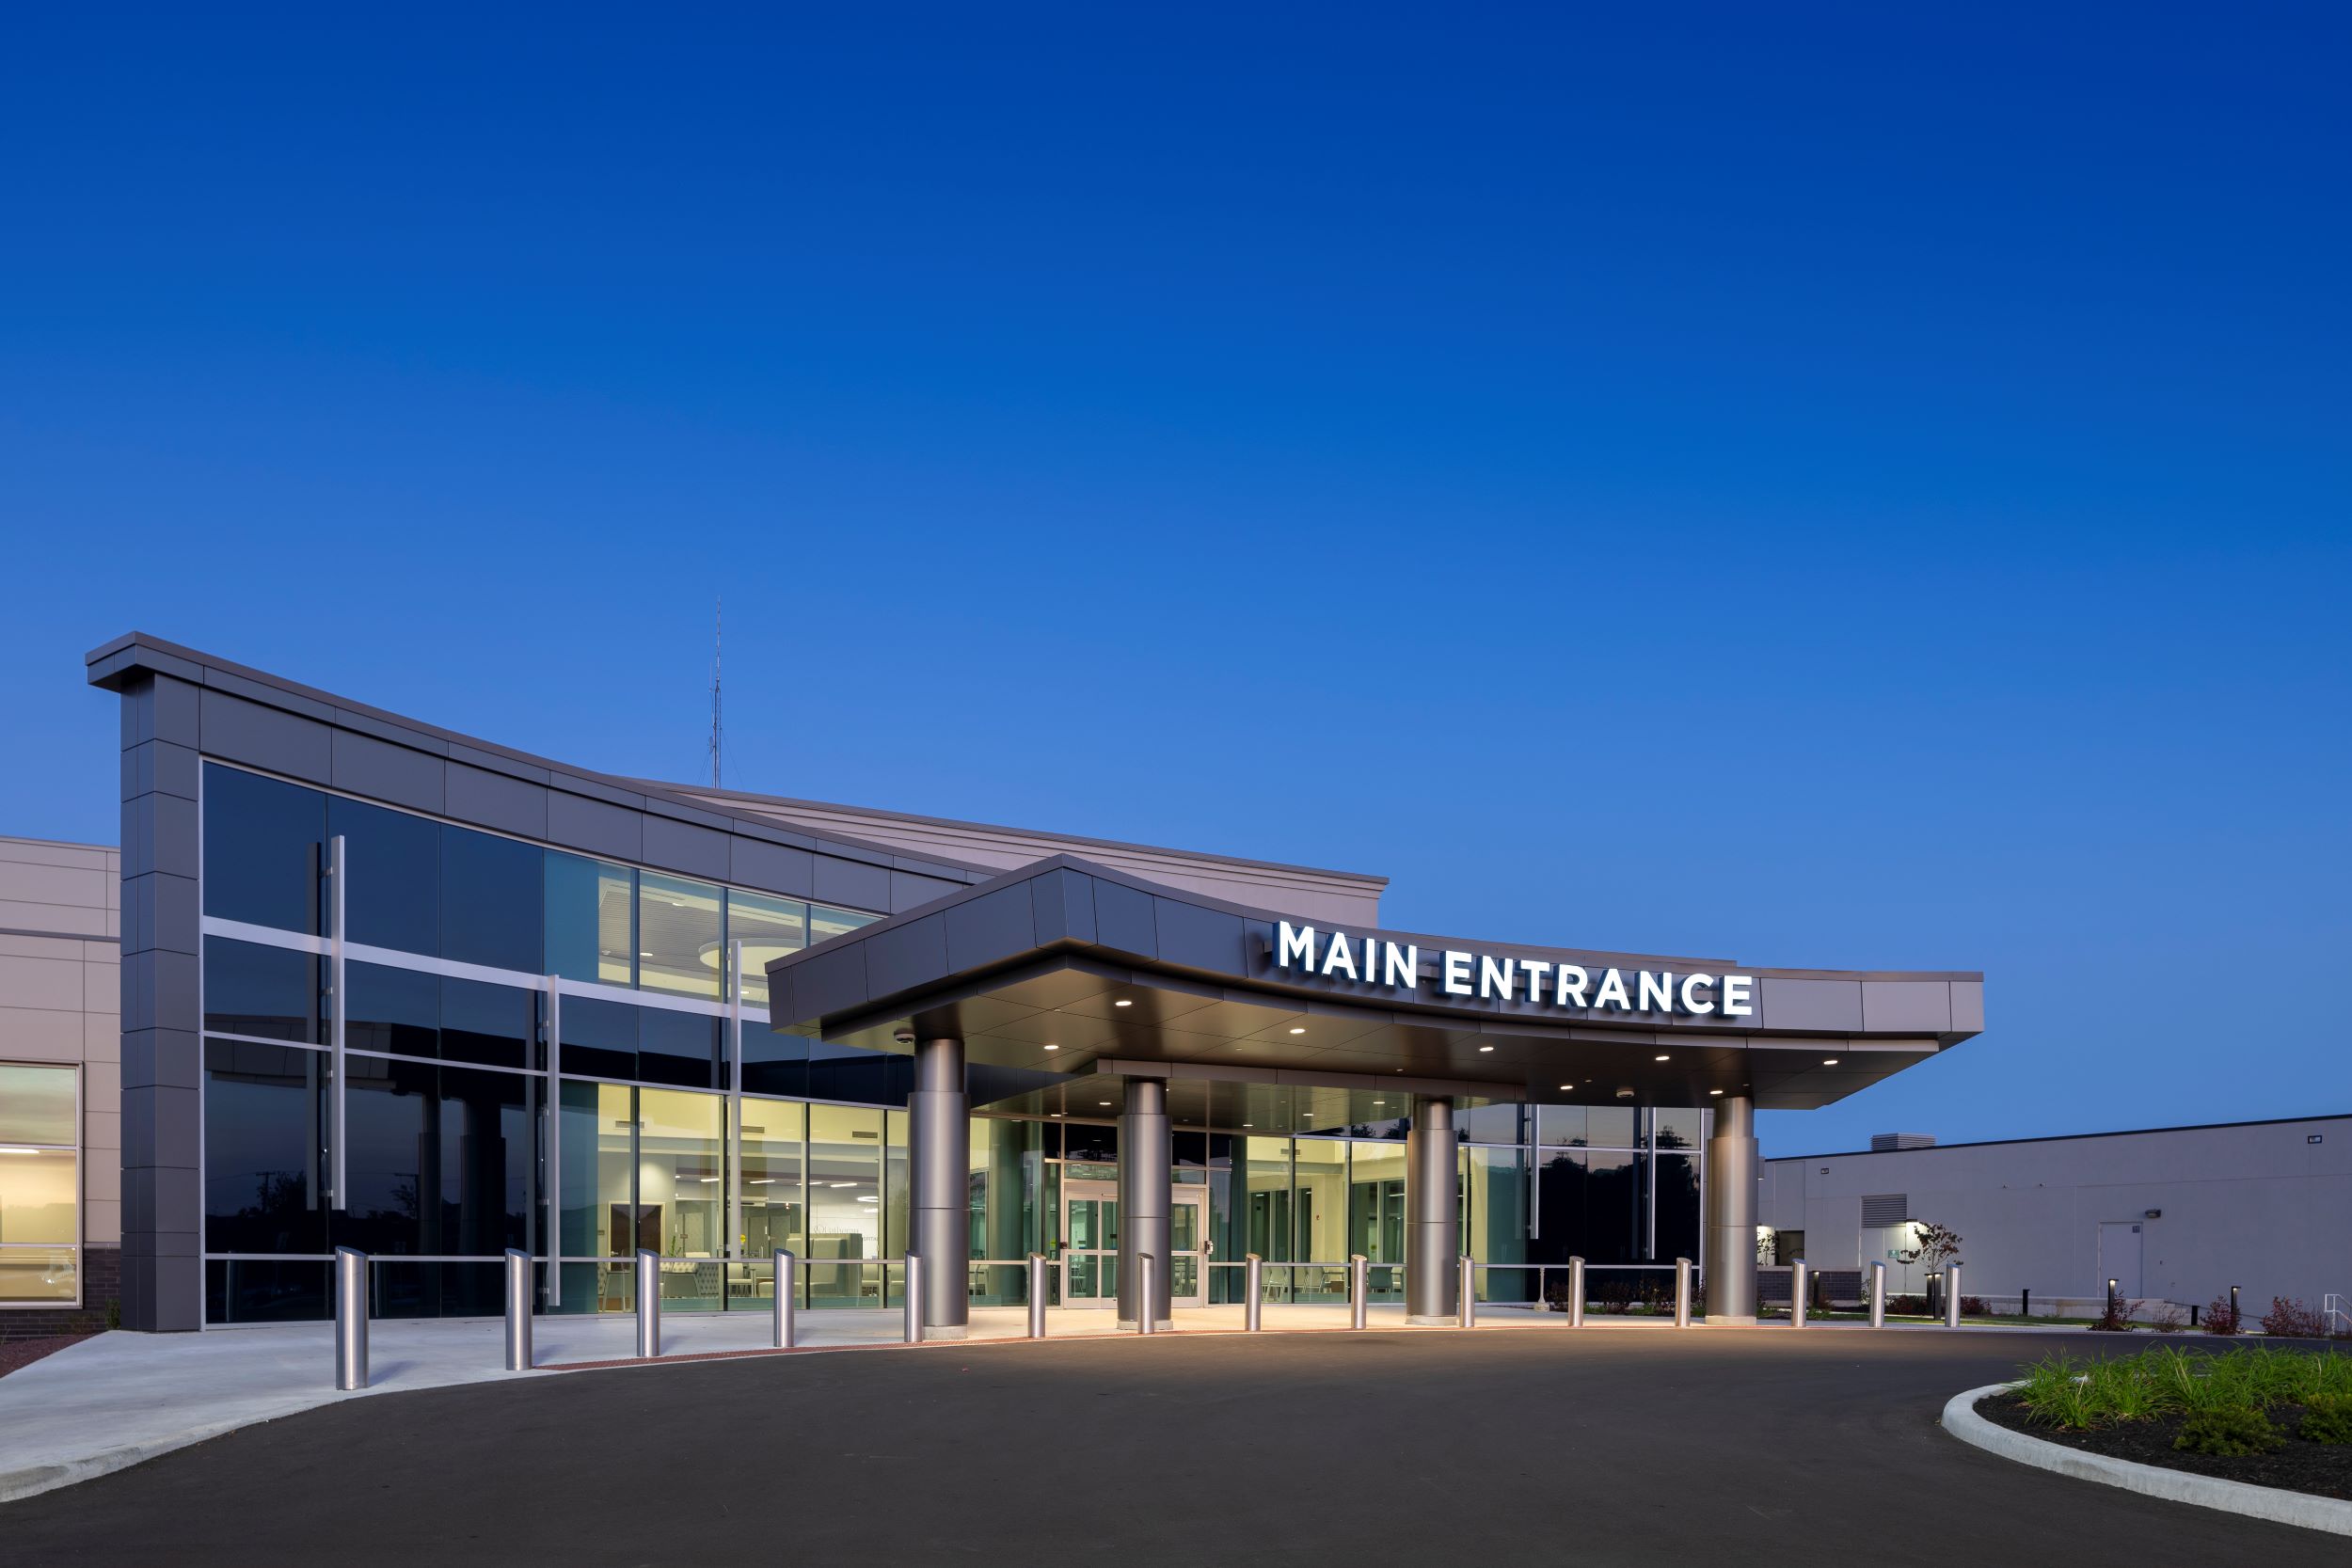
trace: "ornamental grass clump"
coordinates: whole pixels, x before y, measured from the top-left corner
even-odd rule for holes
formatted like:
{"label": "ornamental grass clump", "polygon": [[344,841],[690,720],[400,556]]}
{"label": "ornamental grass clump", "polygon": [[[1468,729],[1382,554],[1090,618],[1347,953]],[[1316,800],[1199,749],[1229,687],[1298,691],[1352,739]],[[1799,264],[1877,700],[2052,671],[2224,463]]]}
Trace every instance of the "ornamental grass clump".
{"label": "ornamental grass clump", "polygon": [[2217,1354],[2164,1344],[2137,1355],[2085,1361],[2062,1353],[2024,1368],[2013,1396],[2040,1423],[2073,1432],[2172,1417],[2190,1418],[2216,1412],[2261,1413],[2273,1407],[2300,1405],[2321,1411],[2319,1430],[2334,1430],[2334,1421],[2352,1423],[2352,1357],[2332,1351],[2308,1354],[2266,1346],[2233,1348]]}
{"label": "ornamental grass clump", "polygon": [[2305,1440],[2330,1446],[2352,1444],[2352,1395],[2319,1392],[2309,1395],[2296,1434]]}
{"label": "ornamental grass clump", "polygon": [[2240,1457],[2257,1454],[2280,1447],[2284,1440],[2260,1410],[2234,1406],[2221,1406],[2195,1411],[2184,1422],[2172,1447],[2179,1450],[2218,1457]]}

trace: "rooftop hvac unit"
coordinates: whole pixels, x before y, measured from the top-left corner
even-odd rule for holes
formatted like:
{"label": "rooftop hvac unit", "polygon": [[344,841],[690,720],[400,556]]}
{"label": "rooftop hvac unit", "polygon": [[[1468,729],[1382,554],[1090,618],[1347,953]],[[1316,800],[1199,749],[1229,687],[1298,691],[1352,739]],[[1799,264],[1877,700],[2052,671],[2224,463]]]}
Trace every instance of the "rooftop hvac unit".
{"label": "rooftop hvac unit", "polygon": [[1895,1132],[1871,1135],[1870,1151],[1879,1152],[1932,1148],[1935,1144],[1935,1136],[1929,1134]]}

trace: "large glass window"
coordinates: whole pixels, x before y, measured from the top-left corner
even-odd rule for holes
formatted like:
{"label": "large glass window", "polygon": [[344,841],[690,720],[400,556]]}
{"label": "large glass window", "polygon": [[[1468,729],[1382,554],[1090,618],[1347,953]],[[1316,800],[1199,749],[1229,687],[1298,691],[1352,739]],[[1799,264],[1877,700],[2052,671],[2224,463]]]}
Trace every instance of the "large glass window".
{"label": "large glass window", "polygon": [[561,1069],[565,1074],[633,1080],[637,1075],[638,1008],[628,1004],[566,995],[560,1002]]}
{"label": "large glass window", "polygon": [[405,813],[333,796],[327,802],[328,835],[344,837],[347,887],[344,893],[345,937],[351,942],[427,956],[438,952],[440,922],[439,823]]}
{"label": "large glass window", "polygon": [[205,1045],[204,1157],[207,1251],[215,1253],[320,1253],[327,1248],[320,1167],[325,1154],[324,1116],[328,1062],[325,1052],[213,1038]]}
{"label": "large glass window", "polygon": [[809,908],[812,944],[828,941],[882,918],[879,915],[813,904]]}
{"label": "large glass window", "polygon": [[1656,1217],[1654,1259],[1669,1261],[1682,1256],[1699,1259],[1701,1218],[1699,1159],[1692,1154],[1662,1153],[1655,1157],[1652,1169]]}
{"label": "large glass window", "polygon": [[347,1055],[345,1173],[351,1186],[346,1210],[331,1218],[332,1240],[371,1254],[494,1255],[510,1246],[535,1251],[530,1210],[536,1147],[532,1125],[536,1081],[522,1075],[353,1054]]}
{"label": "large glass window", "polygon": [[431,1058],[439,1053],[441,982],[434,974],[351,960],[345,967],[345,1037],[348,1049]]}
{"label": "large glass window", "polygon": [[[1528,1261],[1529,1209],[1529,1151],[1521,1148],[1474,1147],[1463,1150],[1463,1251],[1484,1264],[1517,1264]],[[1495,1267],[1483,1275],[1484,1299],[1496,1302],[1528,1302],[1534,1298],[1536,1280],[1532,1270]],[[1546,1229],[1550,1228],[1550,1216],[1546,1214]]]}
{"label": "large glass window", "polygon": [[303,952],[217,937],[205,937],[203,987],[206,1027],[210,1030],[307,1043],[322,1042],[320,958]]}
{"label": "large glass window", "polygon": [[321,856],[326,835],[326,799],[321,792],[209,763],[203,780],[203,911],[207,915],[310,934],[322,934]]}
{"label": "large glass window", "polygon": [[[1041,1205],[1044,1125],[1034,1121],[978,1117],[971,1121],[969,1140],[970,1258],[1016,1260],[1046,1246]],[[1001,1264],[983,1268],[976,1264],[973,1299],[977,1304],[1009,1305],[1025,1300],[1025,1281],[1020,1267]]]}
{"label": "large glass window", "polygon": [[656,1006],[639,1007],[639,1042],[637,1069],[632,1076],[647,1082],[703,1088],[718,1087],[722,1078],[723,1020],[708,1015]]}
{"label": "large glass window", "polygon": [[727,896],[727,942],[742,946],[742,996],[749,1005],[765,1008],[770,1001],[765,968],[770,961],[808,946],[808,907],[802,902],[728,890]]}
{"label": "large glass window", "polygon": [[[673,1259],[716,1259],[724,1253],[725,1162],[723,1132],[724,1100],[718,1096],[672,1090],[638,1090],[638,1232],[642,1243]],[[659,1242],[642,1241],[650,1234]]]}
{"label": "large glass window", "polygon": [[77,1068],[0,1065],[0,1302],[75,1302],[79,1297],[80,1191],[76,1118]]}
{"label": "large glass window", "polygon": [[803,1157],[807,1108],[793,1102],[746,1099],[741,1109],[743,1211],[739,1227],[746,1258],[765,1260],[779,1247],[803,1257],[807,1251]]}
{"label": "large glass window", "polygon": [[440,981],[440,1055],[449,1060],[514,1068],[539,1067],[537,1045],[540,996],[536,991],[445,975]]}
{"label": "large glass window", "polygon": [[809,1300],[812,1307],[881,1306],[881,1286],[870,1269],[841,1266],[884,1257],[882,1194],[883,1113],[879,1109],[817,1104],[809,1106],[808,1222]]}
{"label": "large glass window", "polygon": [[545,963],[548,972],[570,979],[630,988],[635,982],[635,873],[629,868],[551,850],[545,853]]}
{"label": "large glass window", "polygon": [[525,974],[542,974],[544,851],[535,846],[453,827],[441,829],[440,901],[440,955],[448,958]]}
{"label": "large glass window", "polygon": [[723,963],[722,890],[713,885],[646,872],[639,874],[637,953],[640,988],[715,1001],[720,998]]}

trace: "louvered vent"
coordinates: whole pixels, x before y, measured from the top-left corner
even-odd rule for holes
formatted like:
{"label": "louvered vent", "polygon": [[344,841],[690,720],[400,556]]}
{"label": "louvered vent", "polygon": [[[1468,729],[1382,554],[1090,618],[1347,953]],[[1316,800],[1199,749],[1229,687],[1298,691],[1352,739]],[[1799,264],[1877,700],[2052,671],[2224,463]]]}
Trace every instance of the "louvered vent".
{"label": "louvered vent", "polygon": [[1907,1194],[1864,1196],[1862,1199],[1862,1225],[1867,1227],[1883,1227],[1902,1225],[1909,1220]]}

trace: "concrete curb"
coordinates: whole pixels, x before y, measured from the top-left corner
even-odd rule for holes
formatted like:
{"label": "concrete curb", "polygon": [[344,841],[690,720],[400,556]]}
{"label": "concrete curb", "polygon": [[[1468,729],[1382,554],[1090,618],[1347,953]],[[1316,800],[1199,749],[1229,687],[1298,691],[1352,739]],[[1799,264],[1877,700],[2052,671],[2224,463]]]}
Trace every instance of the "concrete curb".
{"label": "concrete curb", "polygon": [[26,1466],[0,1473],[0,1505],[123,1470],[162,1455],[274,1418],[263,1417],[218,1422],[201,1429],[191,1429],[146,1442],[125,1445],[54,1464]]}
{"label": "concrete curb", "polygon": [[2352,1537],[2352,1502],[2209,1477],[2090,1453],[2026,1435],[1979,1417],[1974,1406],[1981,1400],[2017,1386],[2011,1382],[1982,1386],[1954,1396],[1944,1408],[1940,1423],[1956,1438],[2001,1457],[2077,1479],[2100,1482],[2152,1497]]}

